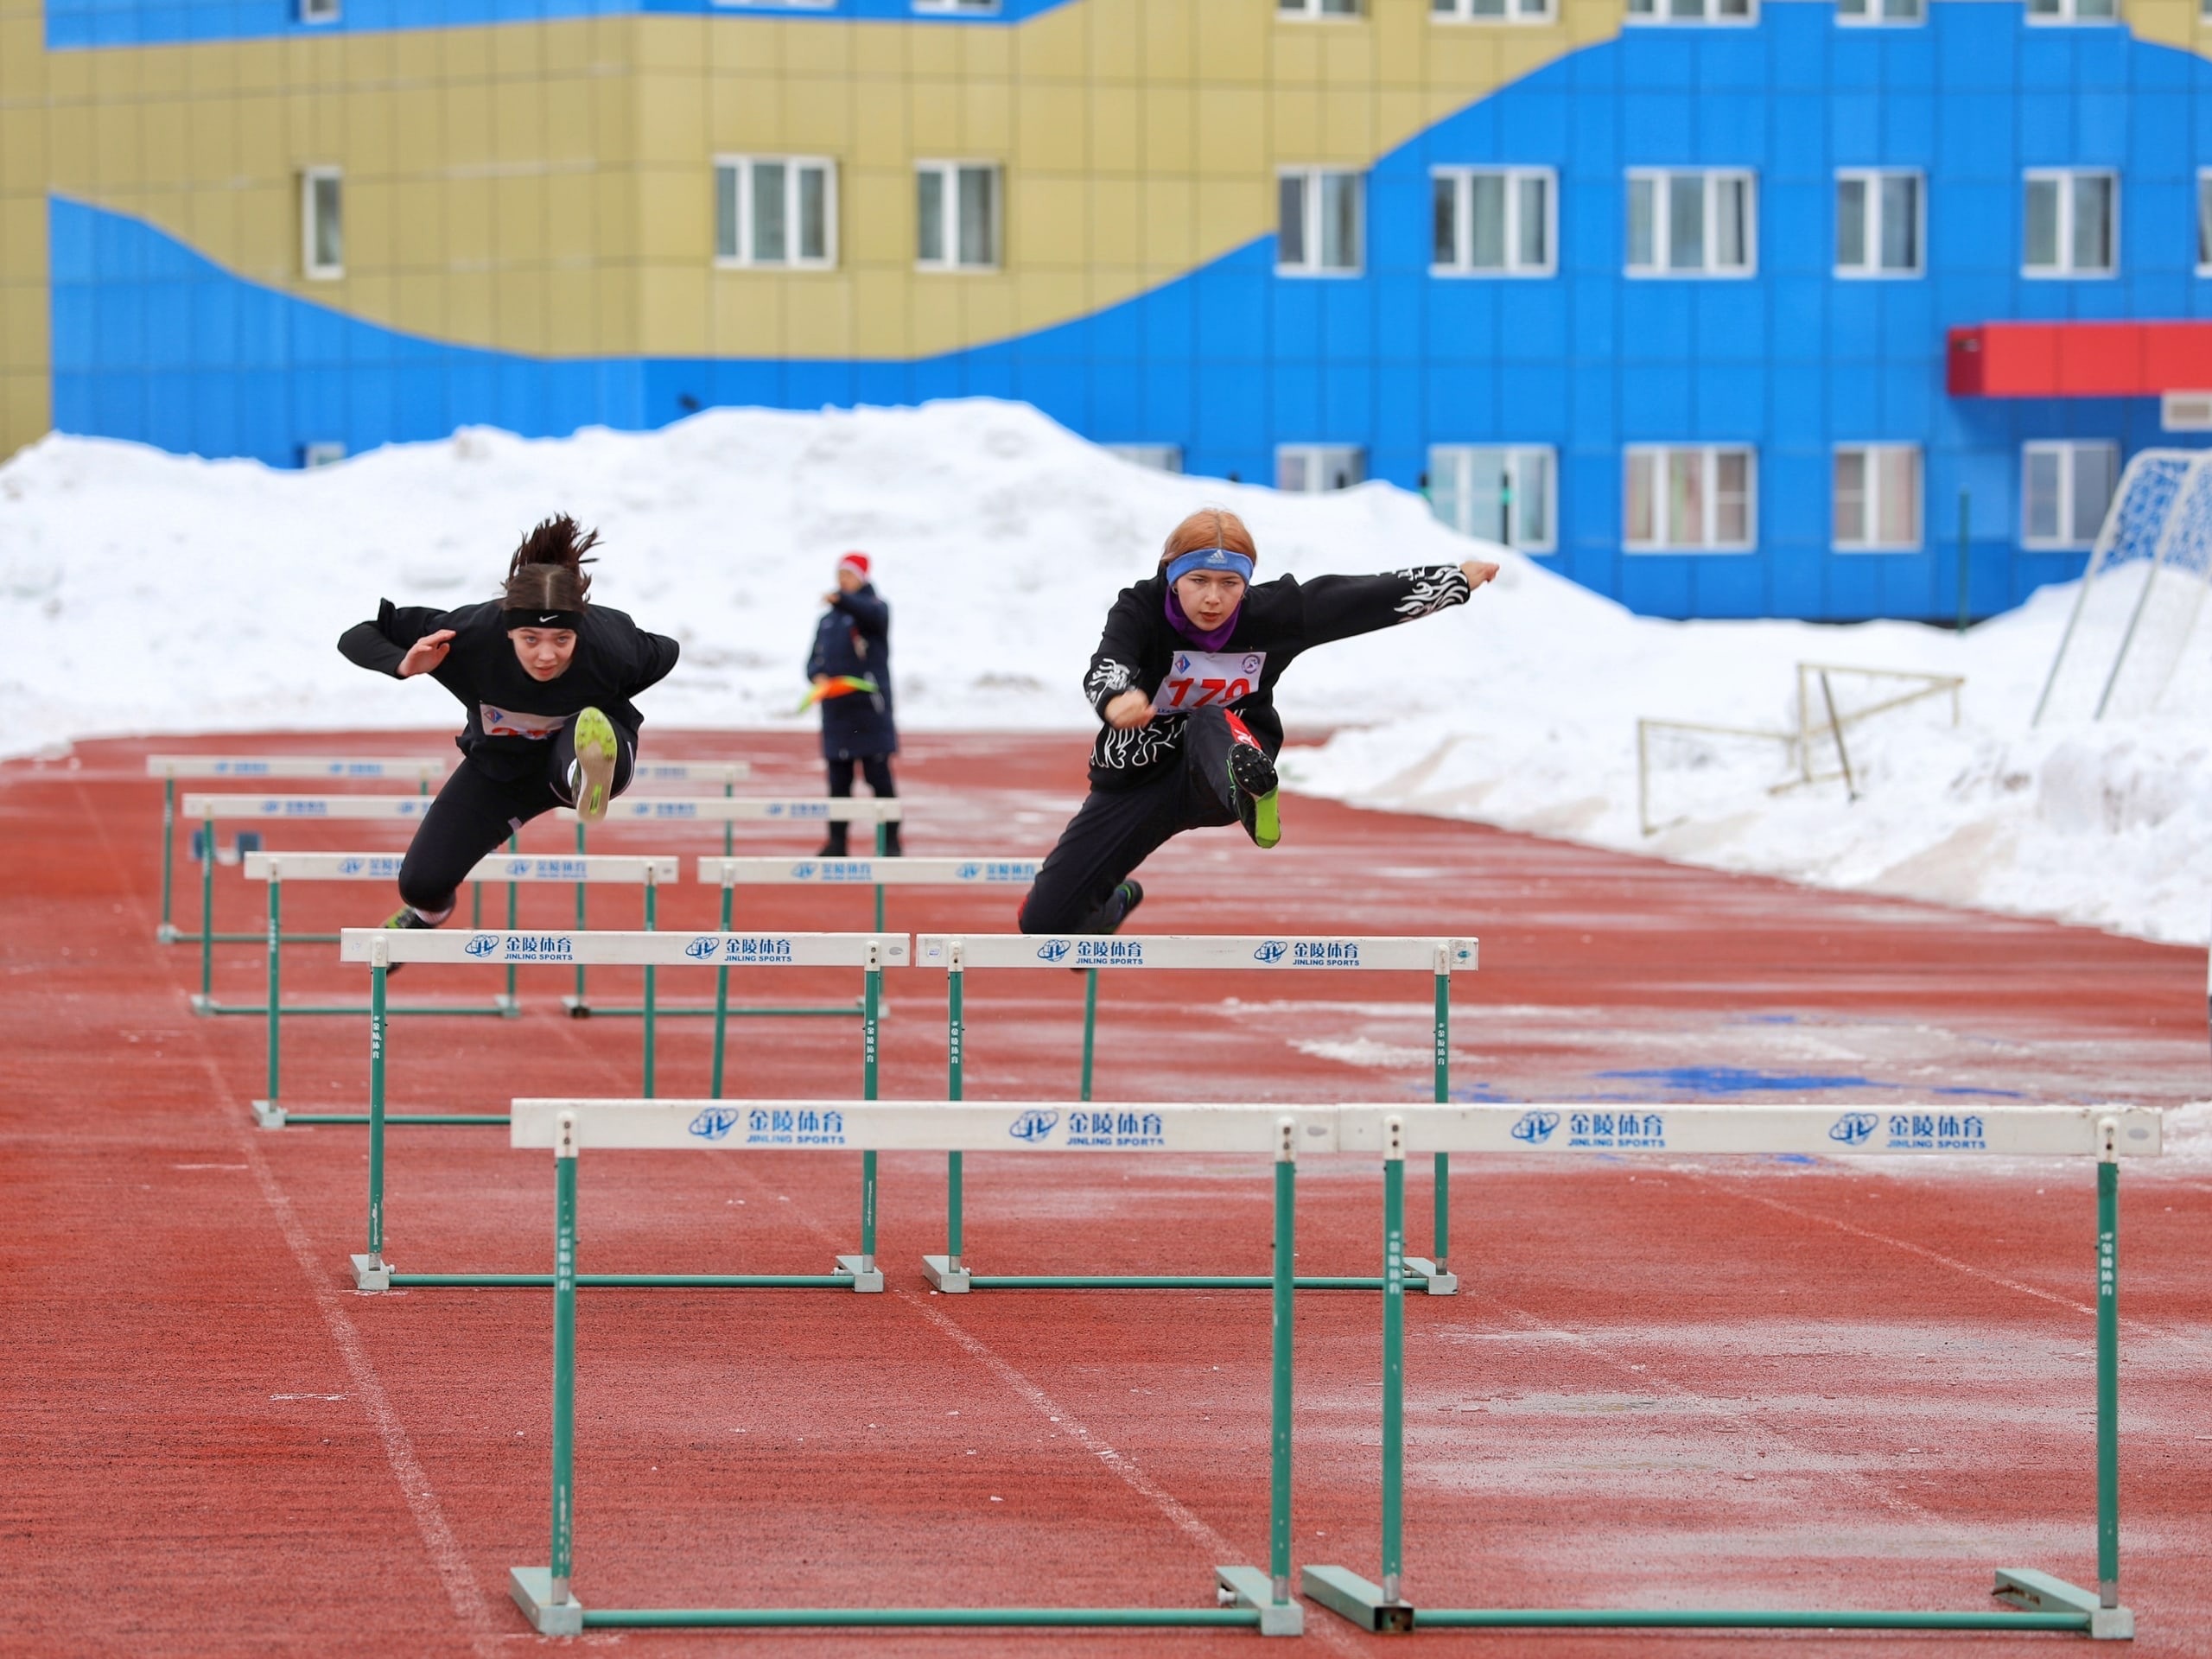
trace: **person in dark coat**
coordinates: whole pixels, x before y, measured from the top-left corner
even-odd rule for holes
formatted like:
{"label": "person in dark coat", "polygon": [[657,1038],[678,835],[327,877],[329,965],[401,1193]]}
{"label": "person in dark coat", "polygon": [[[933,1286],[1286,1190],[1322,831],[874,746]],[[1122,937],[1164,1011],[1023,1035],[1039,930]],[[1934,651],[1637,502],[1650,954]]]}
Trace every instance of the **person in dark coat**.
{"label": "person in dark coat", "polygon": [[[856,766],[879,799],[896,797],[890,761],[898,748],[889,664],[889,608],[871,583],[868,555],[851,551],[839,560],[836,589],[823,597],[830,608],[818,625],[806,669],[822,715],[822,747],[827,767],[829,794],[836,798],[851,796]],[[848,855],[848,824],[831,823],[820,856],[842,857]],[[884,825],[884,850],[893,856],[901,853],[899,823]]]}

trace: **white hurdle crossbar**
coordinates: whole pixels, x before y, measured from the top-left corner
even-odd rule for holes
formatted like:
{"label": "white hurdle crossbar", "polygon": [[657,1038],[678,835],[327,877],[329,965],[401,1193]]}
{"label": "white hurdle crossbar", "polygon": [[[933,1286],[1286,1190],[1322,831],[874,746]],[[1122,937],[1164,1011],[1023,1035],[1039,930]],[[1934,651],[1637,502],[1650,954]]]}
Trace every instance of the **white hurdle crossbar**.
{"label": "white hurdle crossbar", "polygon": [[[1478,968],[1479,942],[1472,938],[1411,936],[1045,936],[1041,935],[921,935],[916,941],[916,963],[944,969],[948,976],[948,1100],[961,1101],[964,1092],[964,974],[974,969],[1087,969],[1081,1100],[1091,1098],[1098,971],[1225,969],[1288,973],[1427,971],[1433,977],[1433,1080],[1435,1102],[1449,1103],[1450,976]],[[947,1249],[943,1256],[925,1255],[925,1273],[941,1291],[956,1294],[976,1288],[1040,1289],[1157,1287],[1173,1283],[1190,1288],[1249,1287],[1258,1282],[1245,1275],[1163,1278],[1068,1274],[975,1275],[963,1265],[964,1149],[947,1154]],[[1408,1258],[1409,1268],[1429,1294],[1454,1294],[1459,1281],[1449,1270],[1449,1152],[1440,1148],[1435,1154],[1433,1256]],[[1381,1289],[1380,1279],[1315,1280],[1300,1281],[1311,1289]]]}
{"label": "white hurdle crossbar", "polygon": [[[789,886],[873,889],[874,931],[886,929],[886,887],[931,887],[1026,891],[1042,861],[1033,857],[877,856],[795,859],[726,856],[699,858],[696,876],[701,885],[718,885],[721,890],[720,925],[727,931],[737,924],[734,890],[741,886]],[[847,1014],[856,1011],[848,1005],[800,1009],[728,1007],[726,974],[718,976],[715,1009],[717,1030],[711,1092],[718,1096],[723,1092],[722,1021],[728,1015]]]}
{"label": "white hurdle crossbar", "polygon": [[[865,970],[861,1057],[862,1096],[875,1096],[878,1074],[877,1033],[882,970],[911,961],[911,944],[905,935],[869,933],[752,933],[670,931],[411,931],[380,929],[346,929],[340,937],[340,959],[367,963],[371,972],[368,1249],[353,1259],[357,1289],[382,1290],[395,1286],[512,1286],[550,1283],[543,1276],[487,1274],[395,1274],[385,1259],[385,1131],[387,1122],[445,1122],[449,1115],[387,1115],[387,977],[394,964],[414,963],[513,966],[630,965],[645,968],[643,1089],[649,1098],[654,1091],[656,974],[664,967],[857,967]],[[877,1159],[868,1151],[862,1156],[861,1243],[858,1254],[839,1257],[840,1271],[823,1276],[728,1276],[685,1283],[750,1287],[805,1286],[880,1292],[884,1281],[874,1260]],[[505,1117],[486,1116],[467,1121],[498,1124]]]}
{"label": "white hurdle crossbar", "polygon": [[[396,880],[405,855],[394,853],[248,853],[244,861],[245,879],[268,882],[266,990],[263,1009],[213,1005],[202,1011],[238,1014],[265,1012],[267,1028],[266,1098],[251,1103],[258,1127],[272,1130],[295,1124],[326,1126],[369,1123],[366,1112],[318,1112],[291,1115],[280,1104],[281,1020],[284,1014],[361,1015],[370,1011],[365,1004],[283,1005],[281,998],[282,893],[286,882],[389,883]],[[681,879],[677,858],[630,855],[538,856],[504,853],[482,860],[467,879],[480,893],[484,882],[504,882],[508,887],[507,928],[515,929],[518,885],[577,883],[641,887],[645,929],[656,929],[658,889]],[[423,1005],[386,1007],[387,1016],[495,1014],[512,1018],[519,1013],[516,967],[508,963],[504,992],[486,1005]],[[419,1122],[461,1124],[481,1120],[425,1115]]]}
{"label": "white hurdle crossbar", "polygon": [[[1910,1105],[1856,1110],[1808,1105],[1362,1104],[1315,1107],[1169,1103],[1107,1107],[1046,1100],[982,1104],[873,1102],[514,1100],[510,1144],[553,1153],[556,1175],[552,1526],[549,1565],[512,1569],[510,1593],[538,1632],[573,1635],[592,1626],[679,1626],[1241,1624],[1269,1634],[1300,1634],[1303,1613],[1290,1592],[1290,1430],[1294,1160],[1333,1152],[1381,1155],[1384,1166],[1380,1582],[1337,1565],[1305,1567],[1300,1594],[1370,1632],[1447,1628],[1711,1628],[2069,1631],[2108,1639],[2132,1637],[2135,1621],[2119,1597],[2118,1183],[2120,1159],[2162,1150],[2160,1115],[2126,1105],[2079,1107]],[[582,1152],[616,1149],[734,1151],[791,1148],[1272,1154],[1275,1173],[1274,1273],[1259,1282],[1274,1292],[1269,1568],[1218,1567],[1217,1618],[1160,1609],[588,1610],[573,1594],[575,1287],[577,1166]],[[2099,1582],[2091,1589],[2027,1567],[1997,1570],[1992,1593],[2005,1610],[1448,1608],[1419,1606],[1404,1593],[1404,1160],[1424,1149],[1548,1158],[1764,1154],[2095,1158],[2097,1165],[2095,1461]],[[1138,1115],[1135,1133],[1122,1135],[1122,1114]]]}

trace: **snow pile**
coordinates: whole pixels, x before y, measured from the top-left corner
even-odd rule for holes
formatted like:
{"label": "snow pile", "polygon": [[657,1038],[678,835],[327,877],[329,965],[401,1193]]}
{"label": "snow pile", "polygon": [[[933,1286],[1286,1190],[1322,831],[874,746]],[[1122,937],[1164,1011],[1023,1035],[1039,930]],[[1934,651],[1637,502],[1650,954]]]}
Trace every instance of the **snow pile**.
{"label": "snow pile", "polygon": [[[452,730],[457,709],[435,685],[395,683],[353,670],[332,646],[379,599],[456,606],[492,594],[518,533],[547,512],[569,510],[606,537],[594,596],[684,642],[681,667],[642,704],[654,725],[769,726],[791,722],[813,622],[839,552],[867,549],[895,614],[893,664],[902,721],[918,728],[1087,727],[1078,683],[1104,609],[1122,585],[1152,570],[1164,531],[1194,506],[1230,505],[1253,524],[1266,574],[1369,570],[1459,560],[1487,550],[1438,526],[1418,498],[1380,484],[1322,499],[1147,472],[1115,460],[1023,406],[980,401],[850,412],[709,411],[662,431],[531,442],[479,429],[307,474],[184,459],[112,442],[50,437],[0,467],[0,612],[12,650],[0,667],[0,744],[16,753],[76,736],[134,732],[413,726]],[[1314,653],[1290,673],[1280,701],[1292,726],[1338,728],[1331,741],[1287,758],[1300,787],[1357,802],[1447,814],[1726,868],[2059,917],[2170,939],[2205,938],[2212,840],[2211,667],[2193,655],[2155,718],[2028,731],[2027,720],[2071,598],[2061,589],[1961,639],[1909,625],[1674,624],[1644,620],[1507,554],[1504,577],[1467,609]],[[1850,728],[1862,799],[1848,805],[1840,782],[1767,793],[1786,772],[1781,746],[1751,741],[1721,758],[1664,754],[1652,778],[1655,817],[1686,820],[1647,838],[1638,825],[1635,730],[1638,715],[1783,729],[1796,724],[1794,664],[1802,659],[1967,675],[1961,725],[1936,700]],[[1839,679],[1837,695],[1859,708],[1881,690]]]}

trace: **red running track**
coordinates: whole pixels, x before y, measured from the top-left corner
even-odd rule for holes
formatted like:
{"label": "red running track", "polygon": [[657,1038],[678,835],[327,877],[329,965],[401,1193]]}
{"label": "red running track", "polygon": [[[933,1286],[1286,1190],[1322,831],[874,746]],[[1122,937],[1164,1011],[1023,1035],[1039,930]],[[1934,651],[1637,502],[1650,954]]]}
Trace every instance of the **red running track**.
{"label": "red running track", "polygon": [[[195,953],[156,944],[157,788],[142,772],[149,749],[433,753],[432,738],[389,735],[85,744],[70,760],[0,766],[6,845],[1,1155],[10,1228],[0,1290],[0,1649],[25,1652],[495,1654],[534,1642],[504,1596],[506,1567],[545,1559],[549,1321],[542,1293],[352,1294],[365,1165],[358,1130],[253,1131],[262,1026],[189,1013]],[[1568,1165],[1464,1159],[1455,1189],[1456,1300],[1408,1300],[1408,1593],[1427,1604],[1984,1607],[1991,1567],[2018,1564],[2093,1579],[2090,1169],[1670,1159]],[[1243,1293],[932,1296],[912,1264],[943,1243],[938,1161],[887,1156],[880,1243],[893,1294],[587,1292],[581,1317],[577,1590],[600,1605],[1205,1604],[1215,1562],[1265,1558],[1266,1300]],[[1185,838],[1148,868],[1147,930],[1475,932],[1484,969],[1457,995],[1455,1084],[1474,1098],[2183,1101],[2207,1091],[2202,955],[2044,925],[1804,890],[1454,824],[1294,801],[1283,847],[1262,856],[1224,831]],[[2212,1655],[2212,1288],[2204,1272],[2212,1175],[2184,1158],[2128,1168],[2122,1192],[2124,1581],[2145,1655]],[[1102,1020],[1101,1097],[1426,1098],[1427,987],[1160,976],[1109,982]],[[971,1159],[969,1255],[980,1268],[1266,1271],[1268,1177],[1231,1159],[993,1162]],[[606,1154],[582,1169],[584,1268],[822,1270],[855,1231],[853,1160],[833,1154],[677,1160]],[[1296,1556],[1376,1570],[1376,1300],[1349,1294],[1300,1299]],[[523,1020],[398,1021],[392,1039],[395,1103],[487,1108],[515,1093],[635,1090],[637,1022],[560,1018],[554,972],[525,980]],[[394,1131],[391,1252],[404,1267],[543,1268],[550,1259],[550,1172],[491,1130]],[[1041,850],[1082,787],[1074,739],[917,738],[904,760],[916,853]],[[971,1098],[1070,1093],[1081,1001],[1076,976],[978,976],[969,1001]],[[2069,1637],[1427,1633],[1422,1652],[1568,1655],[2042,1651]],[[840,1096],[858,1089],[854,1022],[817,1019],[742,1027],[733,1091]],[[1374,1166],[1330,1159],[1301,1172],[1301,1269],[1371,1271],[1380,1224]],[[985,1645],[962,1633],[626,1634],[637,1652],[950,1655]],[[942,982],[895,976],[885,1033],[886,1094],[924,1098],[943,1087]],[[361,1021],[289,1024],[286,1100],[358,1103],[366,1083]],[[991,1652],[1227,1654],[1258,1639],[1238,1632],[994,1635]],[[749,754],[763,791],[815,792],[804,740],[690,734],[655,740],[657,755]],[[893,893],[893,927],[1005,928],[969,896]],[[705,1022],[664,1027],[663,1091],[705,1091]],[[295,926],[375,920],[384,894],[297,889]],[[359,994],[327,946],[289,952],[288,992]],[[761,925],[865,926],[805,893],[769,893]],[[288,827],[280,846],[393,847],[397,826]],[[608,849],[711,852],[718,837],[699,830],[607,832]],[[260,950],[223,950],[218,990],[251,1001]],[[260,892],[221,869],[222,925],[255,926]],[[409,997],[480,989],[467,969],[414,969]],[[1329,1654],[1378,1646],[1317,1611],[1307,1641]],[[849,995],[839,976],[785,975],[748,993]],[[667,925],[708,923],[714,895],[686,887],[665,899]],[[538,890],[524,921],[568,920],[567,891]],[[635,925],[626,894],[594,901],[598,925]],[[1427,1242],[1426,1181],[1415,1180],[1414,1246]]]}

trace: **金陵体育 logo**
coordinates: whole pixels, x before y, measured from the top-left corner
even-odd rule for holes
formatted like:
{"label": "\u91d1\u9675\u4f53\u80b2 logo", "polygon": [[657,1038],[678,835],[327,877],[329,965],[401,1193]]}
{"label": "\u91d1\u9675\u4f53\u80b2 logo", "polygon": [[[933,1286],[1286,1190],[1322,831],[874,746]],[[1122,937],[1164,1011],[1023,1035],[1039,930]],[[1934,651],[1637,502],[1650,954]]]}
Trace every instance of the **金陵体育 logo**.
{"label": "\u91d1\u9675\u4f53\u80b2 logo", "polygon": [[1560,1114],[1551,1111],[1530,1111],[1523,1114],[1512,1126],[1510,1132],[1513,1138],[1530,1146],[1542,1144],[1557,1130],[1560,1122]]}
{"label": "\u91d1\u9675\u4f53\u80b2 logo", "polygon": [[1259,944],[1253,952],[1254,959],[1262,964],[1272,965],[1283,960],[1288,953],[1289,946],[1286,941],[1268,938]]}
{"label": "\u91d1\u9675\u4f53\u80b2 logo", "polygon": [[1878,1115],[1872,1113],[1851,1113],[1840,1117],[1828,1131],[1828,1138],[1847,1146],[1856,1147],[1869,1142],[1877,1132],[1880,1121]]}
{"label": "\u91d1\u9675\u4f53\u80b2 logo", "polygon": [[1062,961],[1069,955],[1071,947],[1069,940],[1063,938],[1052,938],[1046,941],[1039,946],[1036,953],[1039,960],[1049,963],[1057,963]]}
{"label": "\u91d1\u9675\u4f53\u80b2 logo", "polygon": [[480,958],[496,954],[500,948],[501,936],[495,933],[480,933],[470,936],[464,947],[465,953],[471,957]]}
{"label": "\u91d1\u9675\u4f53\u80b2 logo", "polygon": [[700,1111],[688,1124],[688,1132],[695,1137],[711,1141],[718,1141],[726,1139],[740,1121],[737,1111],[728,1107],[709,1107]]}
{"label": "\u91d1\u9675\u4f53\u80b2 logo", "polygon": [[1059,1114],[1055,1111],[1032,1109],[1021,1114],[1009,1128],[1009,1136],[1029,1144],[1035,1144],[1050,1137],[1060,1121]]}
{"label": "\u91d1\u9675\u4f53\u80b2 logo", "polygon": [[696,936],[684,946],[684,956],[694,960],[709,960],[714,958],[720,948],[720,939],[715,935]]}

